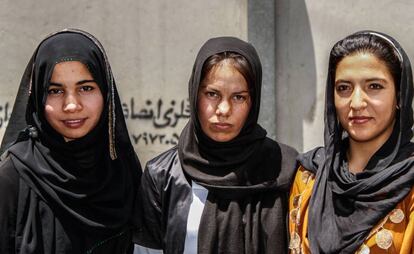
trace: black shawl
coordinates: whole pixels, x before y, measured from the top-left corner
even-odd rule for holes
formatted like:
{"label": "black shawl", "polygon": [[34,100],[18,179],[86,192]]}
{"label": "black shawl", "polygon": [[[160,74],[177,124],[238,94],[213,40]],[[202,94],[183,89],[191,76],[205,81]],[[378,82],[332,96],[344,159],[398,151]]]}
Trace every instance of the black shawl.
{"label": "black shawl", "polygon": [[[108,60],[100,43],[92,35],[79,30],[67,29],[49,36],[40,43],[28,64],[21,82],[11,118],[2,143],[2,150],[7,149],[5,154],[9,156],[17,171],[20,178],[16,232],[16,246],[19,253],[82,253],[93,250],[106,241],[128,233],[135,196],[136,185],[139,181],[141,173],[140,165],[129,138],[119,98]],[[44,109],[49,83],[55,64],[64,61],[80,61],[86,65],[99,86],[104,98],[104,110],[96,127],[84,137],[68,142],[49,125],[44,116]],[[23,111],[26,115],[26,119],[22,121]]]}
{"label": "black shawl", "polygon": [[401,62],[401,77],[397,89],[400,108],[396,115],[396,123],[390,137],[384,144],[370,159],[365,170],[355,175],[349,172],[345,156],[347,145],[347,138],[344,138],[342,128],[337,120],[334,102],[334,91],[335,69],[330,58],[329,70],[326,91],[324,147],[315,149],[301,156],[300,161],[306,168],[316,173],[316,178],[309,206],[308,231],[311,253],[353,253],[360,247],[372,228],[394,208],[410,191],[414,184],[414,160],[409,158],[414,151],[414,146],[410,141],[412,137],[413,113],[412,107],[413,85],[411,67],[408,57],[397,41],[389,36],[376,32],[364,31],[358,33],[364,33],[382,38],[394,48]]}
{"label": "black shawl", "polygon": [[[190,179],[207,188],[209,192],[201,220],[198,236],[198,253],[284,253],[287,248],[286,242],[285,229],[276,227],[283,227],[285,218],[286,207],[276,204],[275,200],[279,197],[286,195],[294,172],[296,151],[266,138],[266,132],[257,122],[259,111],[262,73],[260,60],[253,46],[239,39],[230,37],[221,37],[208,40],[200,50],[197,56],[189,83],[189,93],[191,112],[191,119],[181,133],[178,146],[179,156],[184,172]],[[251,93],[252,99],[252,105],[246,122],[239,135],[231,141],[225,142],[215,142],[202,132],[197,115],[197,95],[200,83],[203,65],[210,56],[224,52],[235,52],[245,57],[253,70],[254,76]]]}

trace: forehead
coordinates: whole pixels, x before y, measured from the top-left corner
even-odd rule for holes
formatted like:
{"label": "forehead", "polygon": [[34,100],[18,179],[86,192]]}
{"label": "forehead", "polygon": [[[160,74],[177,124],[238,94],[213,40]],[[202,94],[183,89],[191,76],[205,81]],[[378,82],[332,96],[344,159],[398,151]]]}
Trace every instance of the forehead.
{"label": "forehead", "polygon": [[346,77],[352,78],[353,77],[362,76],[379,75],[379,78],[392,78],[391,73],[386,63],[377,57],[373,54],[364,52],[361,52],[344,57],[337,65],[336,69],[335,74],[336,79]]}
{"label": "forehead", "polygon": [[59,62],[54,66],[54,70],[70,69],[77,70],[82,70],[86,69],[89,73],[89,71],[86,65],[83,63],[79,61],[61,61],[63,62]]}
{"label": "forehead", "polygon": [[247,88],[247,82],[241,73],[235,68],[231,62],[224,60],[215,65],[207,74],[200,84],[200,87],[213,86],[221,85],[225,87],[229,86],[232,87],[236,86],[240,87]]}
{"label": "forehead", "polygon": [[54,67],[51,78],[72,78],[80,75],[82,76],[86,76],[90,77],[92,76],[89,70],[86,65],[79,61],[64,61],[66,62],[61,62],[56,64]]}

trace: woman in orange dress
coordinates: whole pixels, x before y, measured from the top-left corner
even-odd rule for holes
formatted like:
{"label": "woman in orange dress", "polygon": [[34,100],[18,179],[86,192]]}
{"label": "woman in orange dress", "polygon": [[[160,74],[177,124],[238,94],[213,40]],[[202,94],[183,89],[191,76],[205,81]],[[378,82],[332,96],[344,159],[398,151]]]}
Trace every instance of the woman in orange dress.
{"label": "woman in orange dress", "polygon": [[398,43],[388,35],[370,31],[363,31],[351,35],[336,43],[331,51],[330,56],[326,93],[324,146],[300,156],[300,166],[291,190],[289,209],[290,249],[292,253],[398,253],[405,254],[414,253],[414,159],[412,155],[414,151],[414,144],[410,141],[412,137],[413,115],[412,105],[413,89],[411,66],[407,55]]}

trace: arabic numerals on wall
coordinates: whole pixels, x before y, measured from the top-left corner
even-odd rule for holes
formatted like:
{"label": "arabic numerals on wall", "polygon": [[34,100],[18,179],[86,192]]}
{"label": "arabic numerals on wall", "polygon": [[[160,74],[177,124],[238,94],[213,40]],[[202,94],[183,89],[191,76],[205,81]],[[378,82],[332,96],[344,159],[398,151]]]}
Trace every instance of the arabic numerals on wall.
{"label": "arabic numerals on wall", "polygon": [[134,145],[166,145],[173,146],[178,144],[179,135],[177,133],[173,133],[163,134],[147,132],[142,132],[144,133],[136,134],[132,134],[132,140]]}
{"label": "arabic numerals on wall", "polygon": [[11,111],[10,107],[10,103],[8,102],[7,102],[3,104],[0,104],[0,128],[5,128],[10,117]]}

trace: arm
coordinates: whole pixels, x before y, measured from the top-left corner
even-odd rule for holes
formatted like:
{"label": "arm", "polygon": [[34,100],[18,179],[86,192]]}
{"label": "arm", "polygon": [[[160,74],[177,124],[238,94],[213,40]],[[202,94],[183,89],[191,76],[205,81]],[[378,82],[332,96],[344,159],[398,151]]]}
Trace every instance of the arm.
{"label": "arm", "polygon": [[409,199],[409,203],[408,203],[406,215],[408,218],[408,222],[407,227],[405,230],[402,246],[400,253],[403,254],[414,254],[414,202],[414,186],[411,191],[408,195]]}
{"label": "arm", "polygon": [[19,184],[19,180],[18,175],[10,159],[7,159],[0,164],[0,253],[15,253],[15,233],[17,210],[17,203]]}
{"label": "arm", "polygon": [[137,210],[136,214],[137,218],[137,229],[134,235],[135,249],[134,254],[143,253],[163,253],[155,250],[162,250],[162,219],[161,200],[160,193],[157,187],[155,179],[152,174],[156,169],[147,164],[141,179],[141,183],[138,191],[137,202]]}
{"label": "arm", "polygon": [[[294,197],[298,195],[303,191],[303,187],[301,183],[302,172],[300,166],[297,171],[295,176],[294,181],[291,187],[289,199],[289,212],[293,210],[295,208],[293,204]],[[289,217],[289,221],[288,219],[289,225],[289,232],[294,232],[295,230],[295,225]]]}

